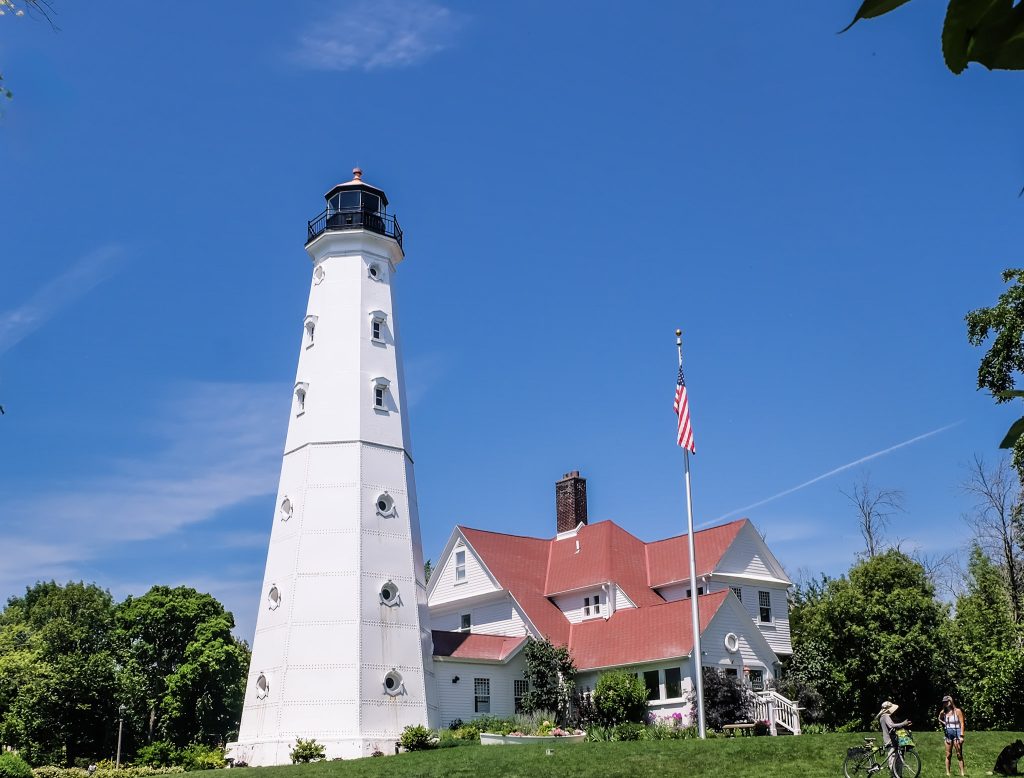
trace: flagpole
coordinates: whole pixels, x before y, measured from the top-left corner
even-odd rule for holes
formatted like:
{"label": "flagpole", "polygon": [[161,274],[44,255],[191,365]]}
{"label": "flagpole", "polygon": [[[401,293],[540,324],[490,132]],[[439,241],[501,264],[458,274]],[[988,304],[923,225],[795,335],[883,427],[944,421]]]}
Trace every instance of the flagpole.
{"label": "flagpole", "polygon": [[[685,485],[687,508],[687,533],[690,564],[691,604],[691,614],[693,641],[692,660],[694,664],[694,676],[699,737],[704,740],[706,736],[703,689],[702,654],[701,646],[698,598],[696,571],[693,514],[689,456],[689,450],[684,448]],[[676,329],[676,341],[680,370],[682,366],[681,339],[681,330]]]}

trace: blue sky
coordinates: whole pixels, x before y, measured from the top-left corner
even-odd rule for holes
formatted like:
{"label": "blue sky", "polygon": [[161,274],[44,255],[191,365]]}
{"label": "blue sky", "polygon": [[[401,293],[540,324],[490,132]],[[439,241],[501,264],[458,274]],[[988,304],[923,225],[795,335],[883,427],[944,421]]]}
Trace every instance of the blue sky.
{"label": "blue sky", "polygon": [[323,209],[322,193],[360,164],[367,180],[386,190],[406,232],[407,259],[396,278],[426,555],[436,557],[455,523],[542,536],[553,532],[553,481],[572,468],[588,476],[591,519],[613,519],[645,540],[676,534],[685,526],[681,455],[673,440],[674,327],[683,326],[696,440],[694,496],[698,524],[713,522],[835,469],[928,433],[944,430],[747,511],[790,571],[844,572],[861,544],[853,512],[841,493],[866,469],[876,485],[904,490],[906,503],[889,536],[924,554],[946,553],[965,545],[963,464],[976,453],[989,456],[1018,409],[997,406],[973,388],[979,351],[966,344],[963,315],[997,298],[1002,268],[1020,264],[1017,247],[1024,171],[1019,76],[972,69],[957,78],[944,69],[939,49],[940,9],[919,2],[838,36],[857,3],[493,3],[355,0],[348,2],[170,4],[56,3],[58,32],[27,18],[0,17],[0,69],[14,94],[0,118],[0,423],[1,597],[41,578],[95,580],[121,597],[158,583],[195,585],[223,599],[248,639],[254,623],[308,286],[304,223]]}

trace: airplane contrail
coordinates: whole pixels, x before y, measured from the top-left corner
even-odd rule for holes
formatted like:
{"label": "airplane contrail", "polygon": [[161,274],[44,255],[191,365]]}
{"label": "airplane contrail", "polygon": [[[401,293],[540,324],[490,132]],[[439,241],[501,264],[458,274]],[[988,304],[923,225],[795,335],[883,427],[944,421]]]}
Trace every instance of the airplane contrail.
{"label": "airplane contrail", "polygon": [[884,449],[870,454],[826,472],[798,485],[756,502],[729,512],[712,521],[701,524],[700,528],[710,526],[720,521],[763,505],[798,491],[825,479],[902,448],[939,434],[963,423],[963,419],[937,429],[917,436]]}

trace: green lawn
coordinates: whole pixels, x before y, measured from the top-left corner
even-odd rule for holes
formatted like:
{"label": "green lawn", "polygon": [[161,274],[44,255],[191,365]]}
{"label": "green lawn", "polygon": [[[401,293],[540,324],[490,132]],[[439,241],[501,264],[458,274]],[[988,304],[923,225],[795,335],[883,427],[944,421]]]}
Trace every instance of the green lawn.
{"label": "green lawn", "polygon": [[[609,776],[636,778],[663,776],[761,778],[822,778],[842,775],[842,764],[847,747],[861,744],[860,734],[831,734],[794,737],[717,739],[706,741],[652,741],[625,743],[556,744],[550,757],[543,746],[514,746],[462,747],[384,757],[273,768],[245,768],[262,778],[462,778],[490,778],[497,775],[518,778]],[[999,732],[968,732],[965,747],[968,776],[982,776],[991,770],[1001,748],[1024,734]],[[921,777],[944,776],[943,738],[938,732],[913,734],[923,763]],[[952,772],[958,775],[955,761]]]}

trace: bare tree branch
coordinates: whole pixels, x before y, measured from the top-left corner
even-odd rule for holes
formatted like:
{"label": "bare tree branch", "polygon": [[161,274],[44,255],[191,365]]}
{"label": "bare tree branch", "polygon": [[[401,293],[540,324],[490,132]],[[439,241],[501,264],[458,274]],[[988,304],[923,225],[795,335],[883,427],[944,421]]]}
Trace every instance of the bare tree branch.
{"label": "bare tree branch", "polygon": [[972,513],[963,518],[973,531],[975,540],[985,553],[996,562],[1002,571],[1015,622],[1019,624],[1024,616],[1024,538],[1024,506],[1017,474],[1007,458],[1000,458],[994,466],[987,466],[983,458],[976,454],[967,467],[967,477],[961,486],[964,492],[974,497],[976,501]]}
{"label": "bare tree branch", "polygon": [[892,489],[875,489],[870,485],[870,473],[865,473],[854,484],[851,491],[839,490],[856,509],[860,531],[865,542],[867,558],[871,558],[884,550],[885,544],[884,536],[892,515],[903,510],[903,492]]}

